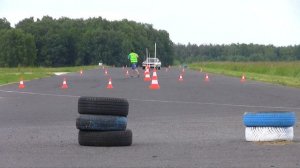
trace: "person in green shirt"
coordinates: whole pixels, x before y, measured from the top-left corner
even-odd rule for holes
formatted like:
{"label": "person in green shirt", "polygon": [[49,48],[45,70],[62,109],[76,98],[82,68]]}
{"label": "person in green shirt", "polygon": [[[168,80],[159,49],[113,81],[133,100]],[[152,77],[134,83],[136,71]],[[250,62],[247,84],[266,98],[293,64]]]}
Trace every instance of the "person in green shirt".
{"label": "person in green shirt", "polygon": [[132,71],[131,76],[132,78],[134,75],[134,71],[135,71],[138,78],[140,76],[139,72],[137,68],[138,59],[139,57],[137,53],[135,53],[132,49],[129,55],[128,56],[129,61],[130,59]]}

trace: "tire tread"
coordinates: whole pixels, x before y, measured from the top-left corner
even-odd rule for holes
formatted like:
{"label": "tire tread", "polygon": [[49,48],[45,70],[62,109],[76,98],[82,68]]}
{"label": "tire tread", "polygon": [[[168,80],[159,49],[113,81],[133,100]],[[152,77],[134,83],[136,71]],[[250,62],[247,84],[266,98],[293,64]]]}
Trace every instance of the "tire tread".
{"label": "tire tread", "polygon": [[129,130],[121,131],[110,131],[106,132],[88,131],[79,131],[78,138],[79,144],[83,146],[130,146],[132,143],[132,131],[128,129]]}
{"label": "tire tread", "polygon": [[129,104],[127,100],[122,98],[102,97],[80,97],[78,101],[78,110],[79,114],[87,114],[104,115],[108,115],[125,116],[125,118],[128,114],[129,108]]}

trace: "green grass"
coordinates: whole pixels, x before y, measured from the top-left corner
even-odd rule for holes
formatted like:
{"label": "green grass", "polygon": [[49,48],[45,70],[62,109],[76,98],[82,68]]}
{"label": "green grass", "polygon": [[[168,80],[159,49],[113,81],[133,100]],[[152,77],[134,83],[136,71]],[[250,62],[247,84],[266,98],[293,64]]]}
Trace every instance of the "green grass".
{"label": "green grass", "polygon": [[0,85],[14,82],[19,82],[20,79],[27,80],[37,79],[46,77],[53,76],[55,72],[80,72],[81,68],[83,70],[94,69],[98,67],[99,66],[80,66],[76,67],[69,67],[49,68],[41,68],[43,67],[37,68],[28,67],[26,68],[0,68]]}
{"label": "green grass", "polygon": [[197,70],[201,70],[201,68],[205,72],[221,74],[238,77],[241,77],[243,73],[246,77],[248,79],[266,82],[295,87],[300,88],[300,61],[296,61],[294,62],[211,62],[195,63],[188,65],[193,69]]}

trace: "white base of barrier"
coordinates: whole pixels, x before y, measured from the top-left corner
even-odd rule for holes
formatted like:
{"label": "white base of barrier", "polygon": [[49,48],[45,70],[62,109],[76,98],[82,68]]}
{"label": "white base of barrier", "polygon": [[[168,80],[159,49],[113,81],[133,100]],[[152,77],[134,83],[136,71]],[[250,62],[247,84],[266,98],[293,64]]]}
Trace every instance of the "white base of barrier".
{"label": "white base of barrier", "polygon": [[245,135],[246,141],[278,141],[283,140],[292,141],[294,136],[293,127],[246,127],[245,131]]}

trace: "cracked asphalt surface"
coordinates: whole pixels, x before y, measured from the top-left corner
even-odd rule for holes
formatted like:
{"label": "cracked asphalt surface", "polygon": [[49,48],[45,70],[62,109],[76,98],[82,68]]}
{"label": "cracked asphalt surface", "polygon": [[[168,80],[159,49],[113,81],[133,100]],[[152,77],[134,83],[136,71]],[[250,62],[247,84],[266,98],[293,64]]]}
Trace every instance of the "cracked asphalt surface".
{"label": "cracked asphalt surface", "polygon": [[[242,122],[243,113],[247,111],[293,111],[300,116],[300,89],[286,87],[247,80],[245,83],[241,83],[240,79],[218,75],[209,74],[210,82],[204,82],[204,73],[190,70],[186,70],[182,82],[178,81],[180,72],[179,68],[172,68],[167,73],[164,68],[158,72],[158,79],[161,89],[157,90],[147,89],[151,82],[144,82],[142,78],[126,78],[123,68],[108,68],[114,89],[110,90],[106,89],[108,78],[101,68],[84,72],[83,77],[78,73],[71,73],[66,75],[34,80],[25,83],[26,89],[18,89],[18,84],[0,86],[0,167],[86,167],[139,168],[180,167],[184,168],[197,167],[231,167],[247,168],[270,167],[300,167],[300,136],[299,121],[294,128],[294,142],[273,144],[245,142],[244,134],[245,128]],[[129,99],[128,128],[133,131],[133,145],[128,147],[85,147],[78,144],[78,130],[76,130],[75,121],[78,116],[77,107],[77,101],[80,96],[119,97]],[[69,88],[64,90],[60,88],[63,78],[66,78]]]}

